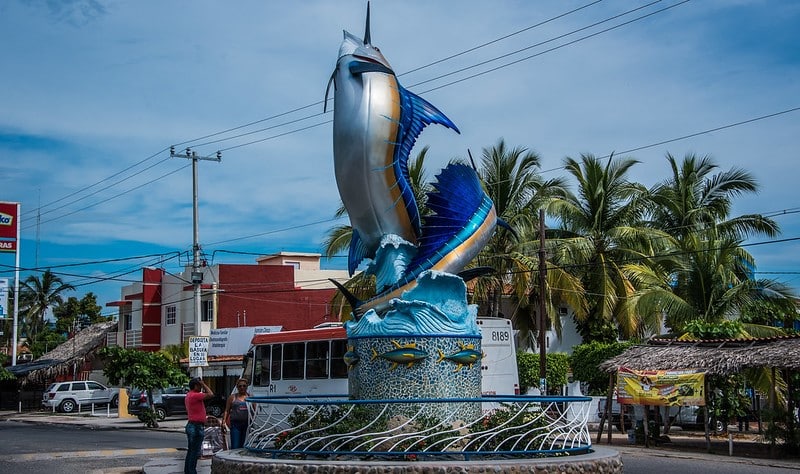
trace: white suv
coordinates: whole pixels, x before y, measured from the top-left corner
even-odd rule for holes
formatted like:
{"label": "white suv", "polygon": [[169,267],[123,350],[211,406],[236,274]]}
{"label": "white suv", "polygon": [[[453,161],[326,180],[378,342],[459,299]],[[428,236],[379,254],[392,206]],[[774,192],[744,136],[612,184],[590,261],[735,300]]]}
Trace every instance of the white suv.
{"label": "white suv", "polygon": [[76,411],[80,405],[101,404],[109,404],[113,407],[117,407],[119,400],[119,388],[109,388],[97,382],[91,381],[72,381],[70,382],[60,382],[51,384],[43,395],[42,405],[47,408],[53,409],[54,408],[66,413],[70,413]]}

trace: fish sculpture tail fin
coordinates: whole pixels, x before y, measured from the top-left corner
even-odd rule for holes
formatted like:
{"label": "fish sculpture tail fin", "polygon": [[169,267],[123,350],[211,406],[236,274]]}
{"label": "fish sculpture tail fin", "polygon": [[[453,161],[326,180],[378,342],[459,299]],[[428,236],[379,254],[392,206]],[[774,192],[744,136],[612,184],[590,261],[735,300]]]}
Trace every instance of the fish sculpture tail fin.
{"label": "fish sculpture tail fin", "polygon": [[440,349],[438,349],[439,355],[439,359],[438,357],[437,363],[440,363],[444,360],[446,356],[444,352]]}

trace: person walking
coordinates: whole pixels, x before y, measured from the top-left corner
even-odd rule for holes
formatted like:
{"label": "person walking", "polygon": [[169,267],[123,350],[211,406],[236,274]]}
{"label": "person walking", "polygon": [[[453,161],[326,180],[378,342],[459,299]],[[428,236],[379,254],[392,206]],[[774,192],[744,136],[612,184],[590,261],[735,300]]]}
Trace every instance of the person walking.
{"label": "person walking", "polygon": [[197,461],[200,456],[203,442],[206,418],[206,411],[204,401],[214,396],[213,392],[201,378],[192,378],[189,383],[189,391],[186,396],[185,401],[185,405],[188,417],[188,421],[185,428],[188,442],[188,446],[184,466],[184,474],[197,474]]}
{"label": "person walking", "polygon": [[246,398],[251,395],[247,392],[248,384],[248,379],[241,378],[237,381],[236,388],[236,392],[230,395],[227,400],[222,424],[223,428],[230,425],[230,434],[231,438],[230,449],[238,449],[243,447],[248,427],[249,416]]}

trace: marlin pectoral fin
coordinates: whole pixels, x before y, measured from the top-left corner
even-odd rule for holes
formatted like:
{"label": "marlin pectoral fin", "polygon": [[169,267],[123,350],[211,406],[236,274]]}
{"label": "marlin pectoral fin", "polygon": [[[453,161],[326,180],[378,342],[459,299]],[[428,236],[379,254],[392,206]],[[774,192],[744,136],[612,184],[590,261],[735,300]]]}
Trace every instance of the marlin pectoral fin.
{"label": "marlin pectoral fin", "polygon": [[353,228],[348,255],[348,270],[351,277],[354,273],[358,266],[367,256],[368,251],[357,230]]}
{"label": "marlin pectoral fin", "polygon": [[323,112],[327,112],[327,107],[329,92],[331,86],[333,83],[334,89],[334,91],[336,87],[335,82],[336,69],[335,68],[329,79],[326,89],[324,101]]}
{"label": "marlin pectoral fin", "polygon": [[499,218],[497,220],[497,225],[504,228],[509,231],[513,235],[516,240],[519,240],[519,236],[515,230],[506,222],[503,219]]}
{"label": "marlin pectoral fin", "polygon": [[477,267],[464,270],[458,273],[458,276],[462,278],[465,281],[469,281],[478,277],[497,272],[494,268],[486,266],[481,267]]}
{"label": "marlin pectoral fin", "polygon": [[339,290],[343,295],[350,305],[353,310],[354,316],[356,316],[356,320],[359,320],[358,316],[355,309],[363,303],[345,287],[340,283],[334,279],[329,279]]}

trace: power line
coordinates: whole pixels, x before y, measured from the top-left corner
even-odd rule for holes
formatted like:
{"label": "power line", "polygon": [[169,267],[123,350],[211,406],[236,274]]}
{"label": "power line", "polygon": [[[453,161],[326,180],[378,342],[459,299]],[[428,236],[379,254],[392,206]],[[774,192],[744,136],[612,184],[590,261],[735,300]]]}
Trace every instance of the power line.
{"label": "power line", "polygon": [[[192,165],[188,164],[164,174],[153,180],[146,182],[100,201],[88,205],[84,207],[62,215],[51,218],[45,221],[46,223],[58,220],[107,202],[120,197],[148,185],[165,178],[182,170]],[[28,226],[22,227],[22,230],[26,230],[34,226],[30,225]]]}
{"label": "power line", "polygon": [[[433,65],[438,64],[498,42],[513,36],[577,12],[601,2],[598,0],[558,15],[538,23],[482,44],[469,48],[464,51],[419,67],[405,74],[426,68]],[[258,120],[171,145],[177,147],[222,135],[281,117],[316,106],[321,105],[324,101],[317,102]],[[80,189],[59,199],[39,207],[37,211],[85,191],[97,185],[123,173],[147,161],[164,152],[166,148],[125,169],[91,185]],[[242,137],[309,119],[324,114],[315,114],[258,130],[194,145],[195,148],[206,145]],[[332,122],[326,121],[268,137],[232,146],[220,151],[224,151],[251,145],[317,127]],[[50,212],[64,207],[91,196],[114,185],[110,185],[96,192],[46,212]],[[116,183],[121,183],[143,172],[144,170]],[[148,182],[153,183],[164,177],[164,176]],[[79,212],[94,206],[88,206],[79,210]],[[114,197],[99,202],[103,204]],[[150,167],[161,164],[164,160]],[[648,6],[657,2],[654,2],[644,6]]]}

